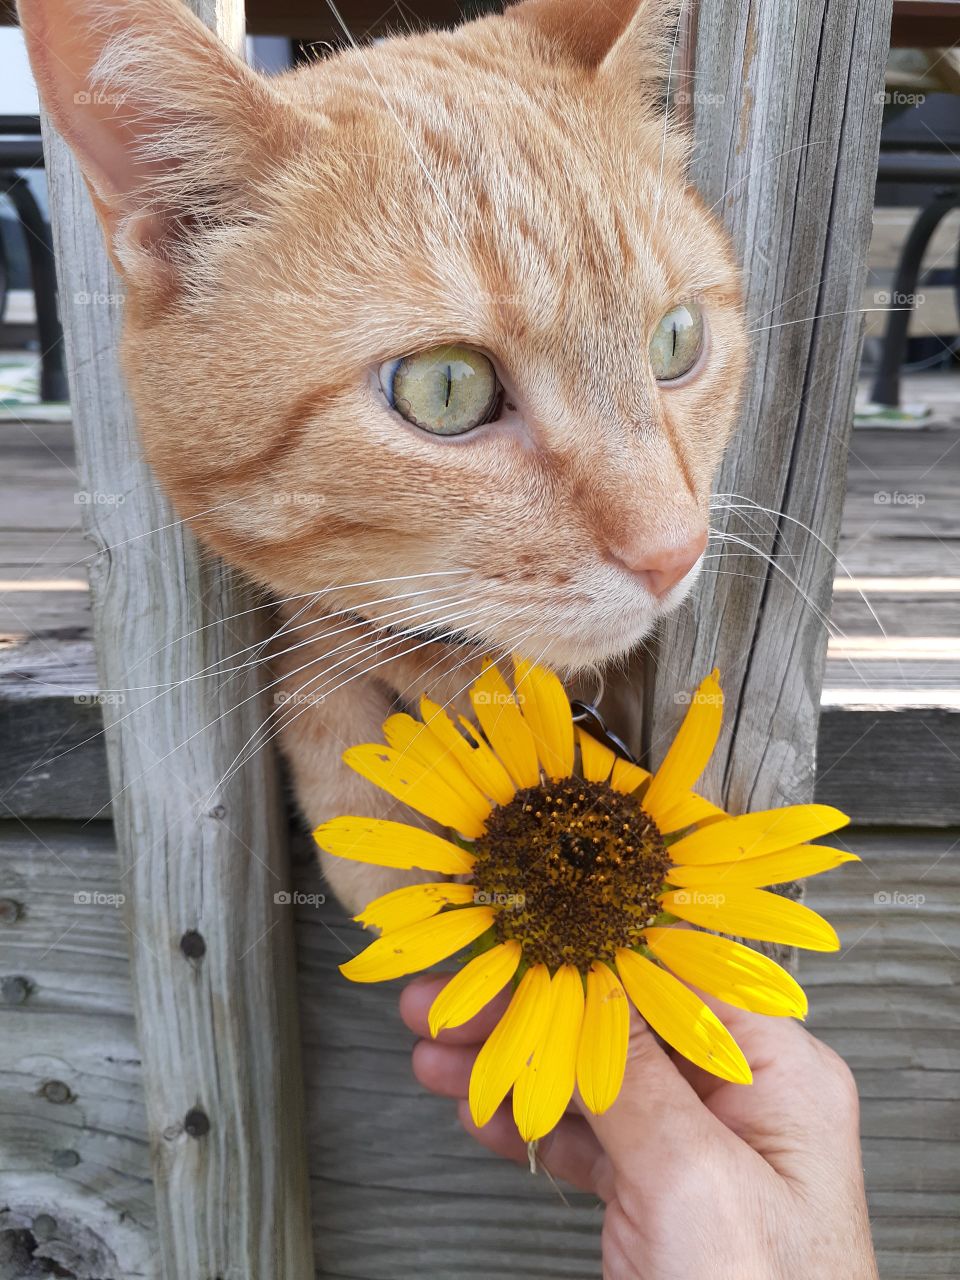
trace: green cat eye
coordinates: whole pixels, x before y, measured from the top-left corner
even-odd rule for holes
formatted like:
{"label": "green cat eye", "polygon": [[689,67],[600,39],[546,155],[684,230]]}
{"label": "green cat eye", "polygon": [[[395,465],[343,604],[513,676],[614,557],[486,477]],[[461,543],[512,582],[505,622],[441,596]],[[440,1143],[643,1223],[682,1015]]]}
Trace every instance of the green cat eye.
{"label": "green cat eye", "polygon": [[482,353],[464,346],[452,345],[437,348],[384,364],[380,371],[380,383],[388,402],[408,422],[430,433],[442,436],[457,436],[496,419],[502,399],[502,388],[492,362]]}
{"label": "green cat eye", "polygon": [[684,303],[675,307],[660,319],[651,339],[649,351],[652,370],[655,378],[662,383],[679,379],[692,369],[700,357],[704,343],[704,323],[701,311],[694,303]]}

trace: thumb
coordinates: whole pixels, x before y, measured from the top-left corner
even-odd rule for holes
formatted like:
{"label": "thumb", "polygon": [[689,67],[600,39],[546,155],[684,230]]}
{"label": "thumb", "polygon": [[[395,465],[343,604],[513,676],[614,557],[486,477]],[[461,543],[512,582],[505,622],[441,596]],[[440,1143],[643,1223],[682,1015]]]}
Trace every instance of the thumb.
{"label": "thumb", "polygon": [[690,1159],[691,1143],[717,1142],[728,1145],[732,1137],[728,1129],[711,1113],[659,1043],[650,1028],[632,1009],[625,1072],[621,1089],[615,1102],[599,1116],[591,1113],[577,1094],[577,1105],[606,1153],[616,1173],[634,1184],[652,1172],[660,1176],[666,1162],[674,1158]]}

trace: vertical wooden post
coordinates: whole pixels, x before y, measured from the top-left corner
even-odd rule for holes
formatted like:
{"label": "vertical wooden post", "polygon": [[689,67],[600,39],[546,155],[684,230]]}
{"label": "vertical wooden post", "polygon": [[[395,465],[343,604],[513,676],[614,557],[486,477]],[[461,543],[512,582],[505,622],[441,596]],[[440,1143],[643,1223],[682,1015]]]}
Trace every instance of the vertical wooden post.
{"label": "vertical wooden post", "polygon": [[744,270],[752,356],[741,426],[722,469],[716,493],[743,495],[774,513],[715,511],[712,526],[749,541],[778,568],[736,543],[724,542],[721,558],[708,561],[695,600],[668,623],[647,678],[647,751],[658,763],[685,709],[681,696],[718,664],[727,700],[723,736],[707,775],[705,791],[739,812],[812,798],[817,721],[827,638],[824,622],[830,604],[862,330],[862,305],[882,110],[883,75],[889,41],[892,0],[701,0],[696,14],[693,103],[696,144],[695,181],[732,233]]}
{"label": "vertical wooden post", "polygon": [[[263,751],[224,788],[221,779],[261,720],[255,673],[232,671],[231,657],[261,639],[248,592],[232,573],[202,553],[161,495],[143,461],[116,357],[122,313],[122,288],[109,267],[84,184],[62,139],[46,131],[47,164],[77,444],[86,491],[85,527],[97,550],[91,576],[97,649],[109,749],[114,818],[121,859],[159,1219],[161,1270],[169,1280],[313,1280],[293,945],[293,910],[282,901],[289,882],[284,818],[273,758]],[[243,0],[194,0],[193,9],[236,49],[243,47]]]}

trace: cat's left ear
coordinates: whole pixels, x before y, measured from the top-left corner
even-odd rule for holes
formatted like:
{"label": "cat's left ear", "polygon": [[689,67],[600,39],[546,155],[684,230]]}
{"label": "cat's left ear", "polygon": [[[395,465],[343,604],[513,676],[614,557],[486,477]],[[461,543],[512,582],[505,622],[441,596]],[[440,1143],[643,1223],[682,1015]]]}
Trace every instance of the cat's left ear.
{"label": "cat's left ear", "polygon": [[682,0],[521,0],[506,10],[507,17],[536,29],[563,60],[577,63],[585,69],[658,94],[662,89],[678,37]]}

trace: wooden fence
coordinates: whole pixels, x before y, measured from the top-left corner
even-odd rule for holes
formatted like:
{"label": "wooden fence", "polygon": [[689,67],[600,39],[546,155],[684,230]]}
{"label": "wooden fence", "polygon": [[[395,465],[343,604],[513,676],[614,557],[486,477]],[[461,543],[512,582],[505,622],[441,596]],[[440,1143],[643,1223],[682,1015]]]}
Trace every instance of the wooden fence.
{"label": "wooden fence", "polygon": [[[87,531],[99,549],[92,577],[100,688],[127,691],[123,706],[105,705],[114,822],[128,907],[126,919],[155,1212],[138,1196],[135,1211],[105,1230],[122,1275],[183,1280],[304,1280],[311,1276],[594,1275],[599,1213],[583,1199],[566,1206],[480,1153],[453,1145],[452,1128],[424,1142],[422,1125],[437,1115],[405,1075],[406,1048],[379,1016],[390,993],[344,991],[333,968],[345,944],[332,915],[301,919],[299,966],[294,965],[294,913],[275,899],[292,884],[285,817],[268,751],[219,793],[217,784],[259,722],[256,698],[227,715],[249,690],[240,682],[189,679],[259,637],[244,584],[201,552],[155,488],[142,460],[115,355],[119,309],[73,305],[80,293],[118,293],[82,183],[65,145],[47,130],[47,159],[77,442],[87,489],[125,494],[123,505],[86,507]],[[695,180],[729,225],[744,261],[755,356],[739,435],[729,454],[717,492],[747,495],[774,514],[756,519],[752,540],[773,558],[796,521],[815,528],[785,581],[778,571],[709,575],[694,605],[669,627],[657,655],[612,692],[611,711],[654,761],[684,710],[676,697],[719,662],[729,699],[728,729],[707,786],[739,809],[809,798],[826,632],[802,597],[828,608],[861,329],[860,318],[891,0],[700,0],[688,33],[688,61],[697,77],[678,81],[689,97],[697,141]],[[194,9],[235,48],[242,37],[242,0],[193,0]],[[301,1053],[307,1068],[307,1107],[301,1079]],[[177,691],[156,699],[147,686]]]}

